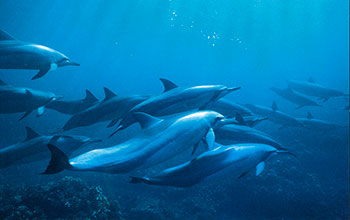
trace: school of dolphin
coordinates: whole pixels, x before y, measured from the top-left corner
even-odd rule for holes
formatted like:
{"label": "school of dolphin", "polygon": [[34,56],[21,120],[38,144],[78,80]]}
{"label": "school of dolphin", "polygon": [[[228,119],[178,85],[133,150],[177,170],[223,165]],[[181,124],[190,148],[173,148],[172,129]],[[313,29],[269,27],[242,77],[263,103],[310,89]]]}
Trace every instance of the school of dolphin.
{"label": "school of dolphin", "polygon": [[[85,98],[71,101],[52,93],[14,86],[0,80],[0,114],[21,113],[20,121],[34,111],[39,117],[48,108],[71,116],[59,132],[52,135],[41,135],[26,126],[27,135],[26,139],[10,146],[0,148],[0,168],[52,158],[43,174],[55,174],[65,170],[78,171],[89,171],[131,175],[130,183],[141,183],[179,187],[188,187],[199,183],[209,177],[214,178],[215,174],[222,173],[240,178],[252,170],[258,175],[264,170],[265,163],[270,157],[280,154],[295,155],[275,139],[262,131],[254,128],[256,124],[268,120],[281,126],[327,131],[341,127],[340,125],[313,118],[310,112],[306,118],[296,118],[279,110],[275,102],[270,107],[251,104],[241,105],[224,98],[228,94],[240,89],[240,87],[229,87],[222,85],[204,85],[189,87],[181,87],[166,79],[161,79],[164,89],[163,93],[152,95],[141,95],[119,96],[107,88],[104,88],[105,98],[100,101],[87,89]],[[37,79],[59,67],[71,65],[80,66],[61,53],[41,45],[19,41],[0,29],[0,69],[36,69],[40,71],[31,79]],[[136,135],[117,145],[91,150],[72,157],[72,153],[86,144],[92,144],[103,140],[80,136],[63,134],[63,132],[79,127],[89,126],[101,122],[109,122],[108,127],[117,127],[110,137],[136,123],[140,125],[141,131]],[[348,98],[348,94],[322,86],[309,79],[308,82],[290,80],[286,89],[270,88],[278,95],[295,104],[297,109],[307,106],[322,106],[312,98],[313,96],[324,102],[331,98],[341,96]],[[155,175],[137,176],[140,172],[146,173],[147,169],[161,164],[187,152],[189,161],[166,169]]]}

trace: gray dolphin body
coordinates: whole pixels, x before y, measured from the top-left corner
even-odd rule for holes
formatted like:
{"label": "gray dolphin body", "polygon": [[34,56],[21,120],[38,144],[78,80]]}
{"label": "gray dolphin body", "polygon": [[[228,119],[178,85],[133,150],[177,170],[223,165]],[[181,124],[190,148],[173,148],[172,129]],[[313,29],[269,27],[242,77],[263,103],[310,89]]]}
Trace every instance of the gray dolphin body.
{"label": "gray dolphin body", "polygon": [[244,117],[247,116],[252,116],[253,114],[253,112],[251,111],[243,105],[241,105],[223,98],[209,104],[208,107],[205,108],[208,110],[212,110],[222,114],[226,117],[229,118],[235,117],[237,113],[238,113]]}
{"label": "gray dolphin body", "polygon": [[298,118],[299,121],[303,124],[305,128],[317,131],[330,131],[338,128],[347,127],[339,125],[326,121],[318,119],[312,118],[314,117],[310,114],[312,113],[308,113],[307,118]]}
{"label": "gray dolphin body", "polygon": [[[51,174],[59,172],[65,169],[77,171],[93,171],[111,173],[126,173],[134,170],[137,168],[147,168],[167,160],[192,147],[197,144],[205,137],[210,146],[214,145],[215,136],[212,127],[220,120],[224,118],[221,114],[210,111],[201,111],[181,117],[157,132],[153,132],[151,136],[133,138],[125,142],[112,147],[101,149],[96,149],[80,155],[69,160],[59,149],[51,145],[48,146],[52,153],[52,159],[44,174]],[[135,113],[142,127],[152,129],[162,124],[160,120],[143,113]]]}
{"label": "gray dolphin body", "polygon": [[130,183],[144,183],[154,185],[161,185],[179,187],[189,187],[199,183],[208,177],[225,170],[227,175],[239,177],[239,176],[243,176],[252,169],[256,167],[256,175],[258,175],[264,170],[264,161],[268,159],[273,154],[277,152],[277,149],[269,145],[252,143],[248,143],[246,144],[241,144],[225,146],[220,146],[212,150],[203,153],[194,159],[181,165],[164,170],[159,175],[152,177],[132,177]]}
{"label": "gray dolphin body", "polygon": [[232,125],[226,125],[220,128],[214,130],[216,138],[216,142],[225,145],[229,145],[241,143],[260,143],[269,145],[274,147],[278,149],[282,149],[282,144],[275,140],[267,134],[259,130],[255,129],[245,126],[240,125],[236,125],[230,124]]}
{"label": "gray dolphin body", "polygon": [[305,106],[322,106],[320,105],[314,101],[302,95],[300,95],[294,92],[291,88],[283,89],[273,87],[270,89],[276,93],[276,94],[289,101],[293,103],[298,105],[296,109],[299,109]]}
{"label": "gray dolphin body", "polygon": [[155,116],[162,116],[169,115],[192,110],[197,109],[206,109],[205,107],[212,102],[216,101],[231,92],[235,90],[239,89],[239,87],[228,88],[228,87],[220,85],[196,86],[195,87],[183,88],[179,87],[170,81],[165,79],[161,79],[164,86],[164,93],[154,96],[132,108],[128,114],[121,120],[118,128],[112,135],[119,131],[128,127],[137,121],[133,116],[133,112],[143,112]]}
{"label": "gray dolphin body", "polygon": [[296,127],[303,127],[303,124],[293,117],[289,115],[278,110],[276,104],[274,103],[272,108],[271,108],[264,106],[259,105],[247,104],[246,107],[248,108],[256,114],[263,117],[267,117],[268,119],[269,120],[273,122],[281,125],[284,127],[289,127],[287,126]]}
{"label": "gray dolphin body", "polygon": [[318,97],[318,98],[324,100],[322,101],[327,101],[329,98],[342,96],[347,97],[349,97],[349,94],[345,94],[344,92],[334,89],[325,87],[321,85],[317,84],[311,79],[307,82],[298,81],[294,80],[289,80],[288,82],[288,86],[294,90],[303,94],[310,96]]}
{"label": "gray dolphin body", "polygon": [[47,72],[55,70],[59,67],[70,65],[79,66],[79,64],[73,62],[66,56],[61,53],[50,48],[44,46],[31,43],[22,42],[15,39],[7,33],[1,30],[0,31],[0,69],[36,69],[41,70],[31,79],[37,79],[45,75]]}
{"label": "gray dolphin body", "polygon": [[7,84],[0,80],[0,114],[17,113],[26,112],[21,118],[22,119],[28,115],[34,110],[38,110],[38,115],[42,114],[46,105],[52,101],[56,99],[61,98],[50,92],[45,92],[32,89],[28,88],[15,87]]}
{"label": "gray dolphin body", "polygon": [[47,147],[47,144],[50,143],[54,144],[60,148],[64,152],[69,156],[73,152],[79,148],[84,144],[91,143],[97,141],[83,136],[69,136],[65,135],[49,136],[40,135],[28,127],[26,127],[27,135],[26,139],[22,142],[11,145],[0,149],[0,168],[5,168],[13,165],[24,164],[28,163],[47,159],[48,161],[50,157],[50,153]]}
{"label": "gray dolphin body", "polygon": [[108,89],[104,87],[105,93],[105,99],[99,102],[87,109],[72,116],[67,122],[62,129],[65,131],[78,127],[87,126],[97,123],[115,119],[119,119],[123,117],[136,105],[144,101],[149,97],[145,96],[136,95],[132,96],[118,96],[116,95]]}
{"label": "gray dolphin body", "polygon": [[86,90],[86,94],[84,99],[76,100],[55,100],[46,105],[47,108],[52,109],[64,114],[73,115],[78,113],[92,106],[98,102],[98,99],[88,90]]}

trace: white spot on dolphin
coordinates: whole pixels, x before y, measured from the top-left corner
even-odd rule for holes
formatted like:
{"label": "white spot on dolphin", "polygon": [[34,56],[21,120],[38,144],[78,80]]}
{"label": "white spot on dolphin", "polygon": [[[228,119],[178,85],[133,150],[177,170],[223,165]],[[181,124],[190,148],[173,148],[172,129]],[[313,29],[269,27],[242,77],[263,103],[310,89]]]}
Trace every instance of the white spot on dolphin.
{"label": "white spot on dolphin", "polygon": [[55,71],[58,67],[59,66],[55,63],[50,63],[50,67],[49,71]]}

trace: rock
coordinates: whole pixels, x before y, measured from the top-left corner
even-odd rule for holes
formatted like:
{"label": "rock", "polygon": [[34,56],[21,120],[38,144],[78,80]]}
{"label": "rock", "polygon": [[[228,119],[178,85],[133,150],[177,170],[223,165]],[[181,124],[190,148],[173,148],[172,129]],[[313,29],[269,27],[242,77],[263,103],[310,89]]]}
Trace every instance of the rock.
{"label": "rock", "polygon": [[111,219],[116,220],[121,219],[120,207],[116,201],[109,201],[107,197],[103,195],[102,190],[100,187],[89,186],[80,179],[69,177],[65,177],[57,182],[51,182],[43,186],[42,185],[23,187],[19,189],[11,189],[8,187],[0,187],[1,198],[0,199],[0,219],[8,220],[27,219],[56,219],[54,220],[63,219],[85,219],[98,220]]}

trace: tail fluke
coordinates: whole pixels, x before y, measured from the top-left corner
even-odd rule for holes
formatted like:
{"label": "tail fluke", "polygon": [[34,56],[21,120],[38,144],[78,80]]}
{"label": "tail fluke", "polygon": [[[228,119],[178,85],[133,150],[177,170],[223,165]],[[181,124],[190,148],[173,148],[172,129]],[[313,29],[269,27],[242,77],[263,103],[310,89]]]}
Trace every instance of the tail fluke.
{"label": "tail fluke", "polygon": [[130,179],[129,183],[135,184],[144,182],[147,180],[144,178],[140,177],[136,177],[130,176],[131,179]]}
{"label": "tail fluke", "polygon": [[51,153],[51,159],[46,169],[42,174],[53,174],[58,173],[64,170],[65,169],[69,168],[72,166],[69,164],[69,160],[65,153],[63,152],[55,146],[51,144],[48,144],[48,147]]}

